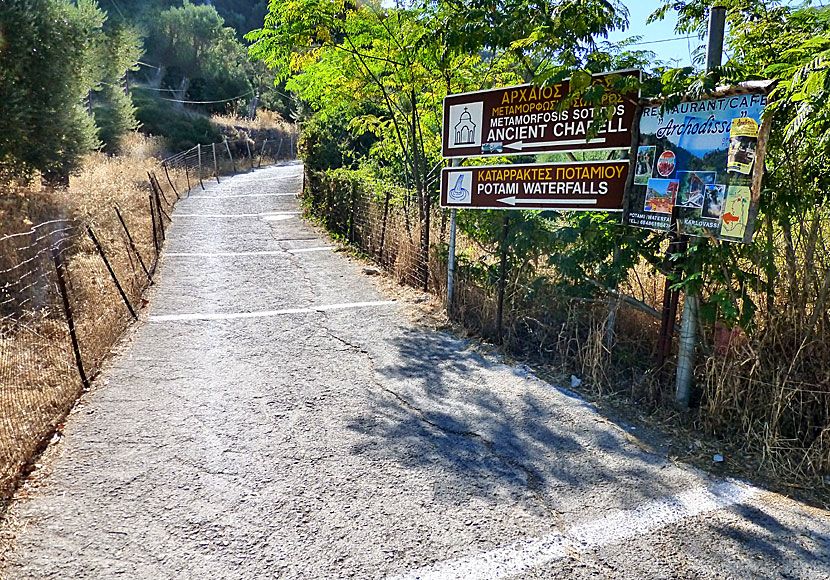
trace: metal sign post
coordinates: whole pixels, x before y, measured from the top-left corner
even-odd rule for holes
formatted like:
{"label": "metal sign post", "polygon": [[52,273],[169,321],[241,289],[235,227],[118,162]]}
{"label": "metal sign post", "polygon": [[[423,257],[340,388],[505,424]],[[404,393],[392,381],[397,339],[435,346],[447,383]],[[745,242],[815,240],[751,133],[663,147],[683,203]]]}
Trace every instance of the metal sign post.
{"label": "metal sign post", "polygon": [[[634,124],[638,103],[638,94],[622,94],[617,90],[621,77],[640,78],[640,70],[625,70],[592,76],[591,85],[604,85],[600,104],[571,97],[570,78],[550,86],[523,85],[446,96],[443,105],[442,153],[444,158],[453,159],[452,167],[443,169],[441,185],[441,206],[451,209],[447,289],[447,313],[452,314],[455,281],[457,209],[533,209],[567,211],[621,211],[629,166],[629,162],[588,162],[564,164],[542,164],[475,167],[460,167],[461,159],[472,157],[505,156],[592,150],[614,150],[629,149],[632,141],[631,128]],[[597,107],[604,107],[608,117],[594,136],[594,114]]]}
{"label": "metal sign post", "polygon": [[[694,370],[694,354],[697,338],[698,297],[695,292],[686,292],[684,302],[679,345],[676,384],[676,404],[679,408],[684,410],[689,408]],[[716,67],[721,66],[725,24],[726,8],[721,6],[715,6],[710,9],[708,33],[708,40],[706,62],[707,72],[711,72]]]}
{"label": "metal sign post", "polygon": [[[450,211],[450,227],[448,255],[448,269],[447,292],[447,297],[446,308],[448,316],[452,317],[452,312],[454,292],[456,253],[456,238],[457,216],[457,209],[453,208]],[[451,167],[459,167],[461,164],[461,160],[452,160]]]}

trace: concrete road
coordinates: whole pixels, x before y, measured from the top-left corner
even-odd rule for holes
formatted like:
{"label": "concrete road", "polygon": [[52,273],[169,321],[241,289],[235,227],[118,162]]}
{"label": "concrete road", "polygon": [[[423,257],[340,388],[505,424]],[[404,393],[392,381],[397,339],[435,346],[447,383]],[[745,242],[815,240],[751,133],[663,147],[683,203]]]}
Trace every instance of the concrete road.
{"label": "concrete road", "polygon": [[3,573],[10,579],[71,578],[189,579],[332,578],[448,579],[535,578],[687,578],[827,580],[830,576],[830,521],[828,515],[738,482],[717,480],[643,451],[581,400],[523,371],[483,358],[459,338],[411,326],[401,305],[381,296],[358,265],[333,252],[329,240],[301,220],[295,195],[301,184],[300,165],[261,169],[194,193],[177,207],[150,312],[114,364],[69,419],[63,439],[46,456],[48,475],[13,506],[10,519],[19,523],[17,546]]}

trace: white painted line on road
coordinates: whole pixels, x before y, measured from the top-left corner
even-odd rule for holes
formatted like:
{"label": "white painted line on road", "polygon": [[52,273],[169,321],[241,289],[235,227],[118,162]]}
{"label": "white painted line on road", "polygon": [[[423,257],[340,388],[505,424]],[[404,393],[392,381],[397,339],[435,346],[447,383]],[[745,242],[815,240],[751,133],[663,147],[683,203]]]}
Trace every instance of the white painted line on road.
{"label": "white painted line on road", "polygon": [[333,251],[335,247],[327,246],[318,247],[295,249],[267,251],[233,252],[166,252],[164,255],[168,257],[237,257],[260,256],[266,256],[283,255],[287,253],[294,254],[313,252]]}
{"label": "white painted line on road", "polygon": [[293,254],[313,252],[332,251],[335,249],[330,246],[321,246],[323,247],[318,247],[295,249],[290,249],[286,251]]}
{"label": "white painted line on road", "polygon": [[553,533],[539,538],[522,541],[487,552],[451,560],[394,577],[388,580],[494,580],[519,574],[533,567],[564,558],[571,554],[582,553],[653,532],[668,525],[702,514],[745,502],[757,494],[759,489],[730,482],[721,482],[708,487],[702,487],[683,492],[677,495],[659,499],[630,510],[621,510],[590,522],[573,526],[565,534]]}
{"label": "white painted line on road", "polygon": [[295,216],[294,215],[282,214],[276,214],[272,215],[261,216],[264,221],[283,221],[291,219]]}
{"label": "white painted line on road", "polygon": [[239,214],[184,214],[176,213],[171,217],[200,218],[234,218],[257,217],[268,220],[269,219],[279,220],[280,219],[287,219],[293,216],[302,214],[302,211],[285,211],[283,212],[253,213]]}
{"label": "white painted line on road", "polygon": [[172,257],[234,257],[257,256],[283,255],[287,252],[283,250],[278,250],[276,251],[264,251],[242,252],[166,252],[163,256]]}
{"label": "white painted line on road", "polygon": [[172,217],[175,218],[230,218],[253,217],[260,217],[262,214],[188,214],[174,213]]}
{"label": "white painted line on road", "polygon": [[339,310],[396,305],[397,301],[375,301],[373,302],[364,302],[324,305],[313,307],[239,313],[200,313],[150,316],[148,321],[155,322],[184,321],[221,320],[274,317],[283,315],[311,313]]}
{"label": "white painted line on road", "polygon": [[261,197],[297,197],[299,193],[260,193],[256,194],[247,194],[233,195],[219,196],[199,195],[191,196],[191,199],[229,199],[238,198]]}

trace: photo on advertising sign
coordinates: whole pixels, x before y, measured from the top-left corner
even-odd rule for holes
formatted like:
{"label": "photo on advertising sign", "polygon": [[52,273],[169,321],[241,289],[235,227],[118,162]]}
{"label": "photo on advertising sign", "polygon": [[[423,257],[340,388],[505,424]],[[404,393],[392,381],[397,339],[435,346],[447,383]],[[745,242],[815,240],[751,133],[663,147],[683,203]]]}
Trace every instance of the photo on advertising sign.
{"label": "photo on advertising sign", "polygon": [[659,105],[643,107],[640,121],[640,133],[636,154],[634,179],[629,194],[627,225],[668,232],[674,212],[679,232],[683,234],[738,242],[751,240],[754,214],[751,187],[763,112],[767,101],[766,95],[753,93],[681,103],[674,109],[661,113]]}

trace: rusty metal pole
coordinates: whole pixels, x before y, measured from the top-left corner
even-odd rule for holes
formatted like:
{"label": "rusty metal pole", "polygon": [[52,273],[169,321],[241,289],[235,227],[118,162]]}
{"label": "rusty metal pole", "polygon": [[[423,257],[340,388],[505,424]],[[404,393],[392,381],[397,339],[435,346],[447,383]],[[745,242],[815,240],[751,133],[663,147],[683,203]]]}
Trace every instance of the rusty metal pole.
{"label": "rusty metal pole", "polygon": [[217,183],[220,183],[218,172],[218,166],[215,143],[212,143],[212,151],[214,167],[215,177],[217,181]]}
{"label": "rusty metal pole", "polygon": [[146,275],[148,280],[151,285],[154,283],[149,270],[146,266],[136,246],[128,228],[117,205],[114,208],[118,218],[126,234],[130,247],[136,256],[140,264]]}
{"label": "rusty metal pole", "polygon": [[58,249],[53,246],[51,249],[52,255],[56,270],[58,287],[61,297],[70,335],[70,339],[76,364],[84,390],[89,390],[90,384],[84,369],[75,325],[67,289],[65,265]]}
{"label": "rusty metal pole", "polygon": [[102,247],[95,235],[91,227],[87,225],[87,232],[94,244],[106,267],[120,295],[133,319],[137,321],[138,317],[120,283],[104,252]]}

